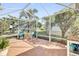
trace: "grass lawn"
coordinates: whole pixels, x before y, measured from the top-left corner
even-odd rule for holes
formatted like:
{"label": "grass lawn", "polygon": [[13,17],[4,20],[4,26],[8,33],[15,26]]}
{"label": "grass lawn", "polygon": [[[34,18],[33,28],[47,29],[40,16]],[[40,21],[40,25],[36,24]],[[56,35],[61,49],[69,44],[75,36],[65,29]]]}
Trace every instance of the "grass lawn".
{"label": "grass lawn", "polygon": [[[52,34],[51,37],[52,41],[59,42],[63,44],[67,44],[67,38],[66,37],[64,38],[60,37],[62,36]],[[44,32],[38,32],[37,36],[40,38],[45,38],[43,39],[49,40],[49,37],[47,33],[45,32],[47,31],[42,31]]]}

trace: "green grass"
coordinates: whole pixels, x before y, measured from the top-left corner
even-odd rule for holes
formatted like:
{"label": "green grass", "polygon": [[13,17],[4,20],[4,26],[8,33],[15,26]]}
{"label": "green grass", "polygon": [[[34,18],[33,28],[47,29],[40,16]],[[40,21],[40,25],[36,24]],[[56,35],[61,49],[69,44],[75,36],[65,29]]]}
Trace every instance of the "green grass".
{"label": "green grass", "polygon": [[[55,35],[53,34],[51,36],[52,41],[54,41],[54,42],[58,42],[66,45],[67,44],[67,38],[65,37],[65,38],[63,38],[60,35]],[[44,32],[38,32],[38,37],[44,38],[44,39],[48,40],[49,38],[48,34],[44,31]],[[44,36],[42,36],[43,34]],[[41,35],[41,36],[40,35]],[[45,37],[44,37],[45,36]]]}
{"label": "green grass", "polygon": [[[42,32],[38,32],[38,35],[48,35],[46,36],[50,35],[46,33],[46,31]],[[62,38],[61,37],[60,35],[55,35],[53,34],[50,36]]]}
{"label": "green grass", "polygon": [[[38,32],[37,36],[38,35],[45,35],[47,36],[50,35],[45,32],[47,31],[41,31],[43,32]],[[50,36],[55,37],[62,38],[61,35],[57,35],[53,34]],[[66,39],[68,37],[63,37]]]}

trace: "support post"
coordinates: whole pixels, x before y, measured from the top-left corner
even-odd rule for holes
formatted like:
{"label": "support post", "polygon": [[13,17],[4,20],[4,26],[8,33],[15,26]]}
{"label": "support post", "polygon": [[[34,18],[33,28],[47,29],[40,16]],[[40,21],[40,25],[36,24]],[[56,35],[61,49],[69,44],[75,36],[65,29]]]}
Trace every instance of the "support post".
{"label": "support post", "polygon": [[49,17],[49,42],[51,42],[51,17]]}

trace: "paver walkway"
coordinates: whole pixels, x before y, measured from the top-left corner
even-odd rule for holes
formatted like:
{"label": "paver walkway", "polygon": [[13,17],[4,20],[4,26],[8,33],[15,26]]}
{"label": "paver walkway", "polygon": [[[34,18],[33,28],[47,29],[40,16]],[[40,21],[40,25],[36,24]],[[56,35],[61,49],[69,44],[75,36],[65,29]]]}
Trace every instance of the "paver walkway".
{"label": "paver walkway", "polygon": [[39,39],[35,40],[37,39],[30,40],[28,41],[27,39],[23,40],[16,40],[15,38],[11,38],[13,39],[10,39],[10,46],[8,54],[8,56],[66,56],[67,54],[67,49],[65,45],[55,42],[53,42],[49,43],[47,40]]}

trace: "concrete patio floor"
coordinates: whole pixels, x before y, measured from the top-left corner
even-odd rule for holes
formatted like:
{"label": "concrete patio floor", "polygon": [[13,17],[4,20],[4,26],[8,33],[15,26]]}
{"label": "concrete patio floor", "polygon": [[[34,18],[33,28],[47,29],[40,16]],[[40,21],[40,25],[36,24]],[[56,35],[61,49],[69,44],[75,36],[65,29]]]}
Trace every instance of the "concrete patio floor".
{"label": "concrete patio floor", "polygon": [[23,40],[19,40],[15,38],[11,38],[10,41],[10,47],[7,55],[10,56],[66,56],[67,54],[67,47],[64,47],[66,46],[60,43],[54,42],[49,43],[47,40],[40,39],[36,39],[28,40],[27,39]]}

